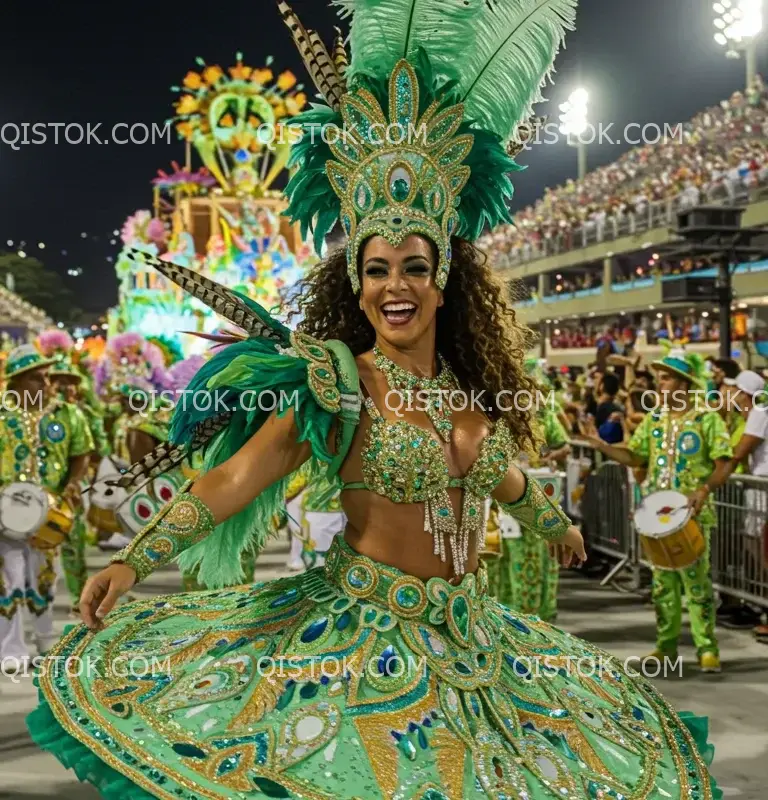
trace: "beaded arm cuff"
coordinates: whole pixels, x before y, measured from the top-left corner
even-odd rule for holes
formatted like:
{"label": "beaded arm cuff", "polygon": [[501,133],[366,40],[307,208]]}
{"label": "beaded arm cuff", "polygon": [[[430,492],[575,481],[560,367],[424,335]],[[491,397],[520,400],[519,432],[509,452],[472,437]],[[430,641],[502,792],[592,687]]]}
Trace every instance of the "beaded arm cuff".
{"label": "beaded arm cuff", "polygon": [[213,515],[204,502],[194,495],[186,492],[177,495],[133,540],[128,546],[119,552],[111,559],[112,563],[123,563],[133,568],[137,576],[137,583],[142,581],[157,568],[175,559],[180,553],[200,541],[211,533],[215,526]]}
{"label": "beaded arm cuff", "polygon": [[554,505],[547,496],[538,481],[524,473],[526,480],[526,491],[520,499],[513,503],[507,503],[499,502],[500,509],[515,519],[523,526],[531,530],[540,537],[547,540],[555,540],[564,535],[572,523],[559,506]]}

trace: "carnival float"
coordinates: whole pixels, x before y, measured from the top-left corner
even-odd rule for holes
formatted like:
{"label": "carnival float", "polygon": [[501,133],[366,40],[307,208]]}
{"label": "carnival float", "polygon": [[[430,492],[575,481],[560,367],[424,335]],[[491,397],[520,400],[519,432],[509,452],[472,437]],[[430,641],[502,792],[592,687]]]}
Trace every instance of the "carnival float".
{"label": "carnival float", "polygon": [[[219,323],[211,311],[157,274],[129,257],[131,250],[140,250],[191,268],[283,315],[291,305],[291,290],[317,258],[311,243],[303,240],[298,226],[292,225],[281,215],[286,205],[281,193],[271,188],[287,167],[294,134],[289,120],[306,106],[307,96],[291,71],[275,74],[271,57],[260,69],[247,66],[238,52],[235,65],[226,70],[198,59],[199,70],[188,71],[180,86],[171,87],[179,95],[171,122],[186,149],[184,166],[174,162],[170,172],[159,170],[153,181],[153,208],[138,210],[125,221],[121,231],[122,249],[116,260],[120,299],[108,318],[110,336],[133,330],[154,341],[168,354],[167,363],[207,350],[208,342],[183,332],[214,333]],[[203,163],[193,169],[193,155]]]}

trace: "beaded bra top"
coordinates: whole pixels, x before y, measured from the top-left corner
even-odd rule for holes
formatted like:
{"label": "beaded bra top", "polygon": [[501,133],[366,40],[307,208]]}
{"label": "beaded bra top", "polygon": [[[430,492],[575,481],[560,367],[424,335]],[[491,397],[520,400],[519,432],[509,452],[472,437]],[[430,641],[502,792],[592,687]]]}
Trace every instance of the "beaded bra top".
{"label": "beaded bra top", "polygon": [[[477,459],[463,478],[450,476],[448,464],[440,441],[427,429],[403,420],[393,422],[384,418],[370,397],[365,397],[364,405],[372,420],[363,448],[362,461],[363,482],[344,483],[343,489],[366,489],[397,503],[425,503],[424,529],[433,535],[435,553],[445,562],[447,557],[446,538],[450,544],[455,575],[463,575],[465,571],[471,534],[475,535],[482,548],[485,534],[484,503],[504,478],[517,451],[508,427],[501,419],[484,439]],[[464,489],[461,522],[457,522],[448,492],[449,487]]]}

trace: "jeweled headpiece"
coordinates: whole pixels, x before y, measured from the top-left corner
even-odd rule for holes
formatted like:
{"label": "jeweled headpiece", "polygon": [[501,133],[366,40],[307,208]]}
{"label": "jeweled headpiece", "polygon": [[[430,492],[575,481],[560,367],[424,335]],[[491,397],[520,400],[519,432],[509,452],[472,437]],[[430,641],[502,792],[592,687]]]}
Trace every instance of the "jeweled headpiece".
{"label": "jeweled headpiece", "polygon": [[328,105],[316,105],[293,120],[304,134],[294,147],[290,166],[298,167],[286,189],[290,204],[286,214],[302,225],[303,236],[313,230],[318,253],[332,227],[340,220],[348,238],[348,271],[355,291],[360,290],[357,263],[361,244],[372,235],[382,235],[395,247],[411,234],[423,234],[436,244],[439,255],[437,284],[445,287],[452,258],[451,236],[475,240],[485,229],[510,220],[508,202],[514,192],[508,174],[519,169],[511,154],[519,151],[514,135],[527,121],[567,30],[573,28],[576,0],[334,0],[343,17],[351,16],[351,63],[342,40],[337,40],[331,55],[315,32],[306,30],[285,1],[277,3],[314,81]]}

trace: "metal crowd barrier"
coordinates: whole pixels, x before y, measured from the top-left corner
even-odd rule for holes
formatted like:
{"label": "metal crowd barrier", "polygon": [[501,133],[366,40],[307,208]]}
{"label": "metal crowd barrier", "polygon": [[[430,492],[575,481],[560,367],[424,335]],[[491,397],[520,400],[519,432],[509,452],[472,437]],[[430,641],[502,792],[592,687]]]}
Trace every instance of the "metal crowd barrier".
{"label": "metal crowd barrier", "polygon": [[[608,460],[588,445],[574,441],[566,473],[566,510],[570,516],[581,523],[588,547],[613,559],[617,562],[601,583],[605,585],[624,570],[634,570],[636,575],[640,567],[650,568],[651,564],[645,559],[639,537],[632,521],[637,497],[632,470]],[[768,478],[735,474],[713,497],[718,521],[712,535],[710,549],[713,582],[716,589],[723,594],[768,608]]]}

